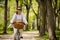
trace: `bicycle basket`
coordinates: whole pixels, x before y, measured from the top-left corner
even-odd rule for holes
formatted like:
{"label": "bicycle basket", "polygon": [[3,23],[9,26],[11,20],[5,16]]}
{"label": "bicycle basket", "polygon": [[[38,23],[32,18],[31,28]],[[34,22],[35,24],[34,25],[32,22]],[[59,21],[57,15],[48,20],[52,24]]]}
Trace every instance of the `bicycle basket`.
{"label": "bicycle basket", "polygon": [[14,28],[19,29],[23,29],[24,25],[24,23],[22,22],[14,22],[13,26],[14,24]]}

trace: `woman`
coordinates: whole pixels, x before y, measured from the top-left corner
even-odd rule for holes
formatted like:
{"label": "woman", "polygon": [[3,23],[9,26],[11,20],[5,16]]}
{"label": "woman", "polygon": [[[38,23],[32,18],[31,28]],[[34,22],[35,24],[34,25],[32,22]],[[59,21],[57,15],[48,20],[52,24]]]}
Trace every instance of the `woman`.
{"label": "woman", "polygon": [[[17,11],[13,16],[12,21],[11,19],[11,24],[13,24],[16,20],[16,22],[20,22],[23,21],[26,26],[27,22],[27,21],[25,17],[22,12],[21,8],[18,8]],[[15,40],[16,36],[17,29],[13,27],[14,31],[14,40]],[[22,35],[22,33],[23,29],[18,30],[20,31],[20,37],[23,38]]]}

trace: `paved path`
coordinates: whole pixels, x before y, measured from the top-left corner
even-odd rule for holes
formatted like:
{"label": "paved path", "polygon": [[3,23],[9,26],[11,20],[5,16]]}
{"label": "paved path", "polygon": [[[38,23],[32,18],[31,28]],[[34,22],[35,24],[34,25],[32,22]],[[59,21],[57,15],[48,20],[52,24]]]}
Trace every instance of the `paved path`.
{"label": "paved path", "polygon": [[[38,36],[38,32],[24,32],[23,35],[23,39],[20,40],[36,40],[34,36]],[[0,40],[13,40],[13,34],[9,35],[0,35]]]}

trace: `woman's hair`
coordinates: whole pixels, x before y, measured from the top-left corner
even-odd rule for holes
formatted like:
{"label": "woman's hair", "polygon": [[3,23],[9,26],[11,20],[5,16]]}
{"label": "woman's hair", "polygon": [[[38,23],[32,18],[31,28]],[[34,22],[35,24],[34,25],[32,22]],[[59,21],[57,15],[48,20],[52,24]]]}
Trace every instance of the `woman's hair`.
{"label": "woman's hair", "polygon": [[21,7],[19,7],[16,9],[22,11]]}
{"label": "woman's hair", "polygon": [[17,10],[16,13],[17,14],[18,14]]}
{"label": "woman's hair", "polygon": [[18,11],[17,10],[23,11],[22,10],[19,6],[16,10],[16,14],[18,14]]}

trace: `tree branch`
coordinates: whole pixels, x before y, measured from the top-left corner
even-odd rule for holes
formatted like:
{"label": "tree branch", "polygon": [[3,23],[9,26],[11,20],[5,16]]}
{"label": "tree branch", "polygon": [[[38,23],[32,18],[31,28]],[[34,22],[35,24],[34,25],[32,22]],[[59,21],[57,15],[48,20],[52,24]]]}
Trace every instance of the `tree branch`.
{"label": "tree branch", "polygon": [[37,17],[37,14],[31,6],[32,10]]}
{"label": "tree branch", "polygon": [[57,13],[59,13],[60,9],[59,10],[58,8]]}

